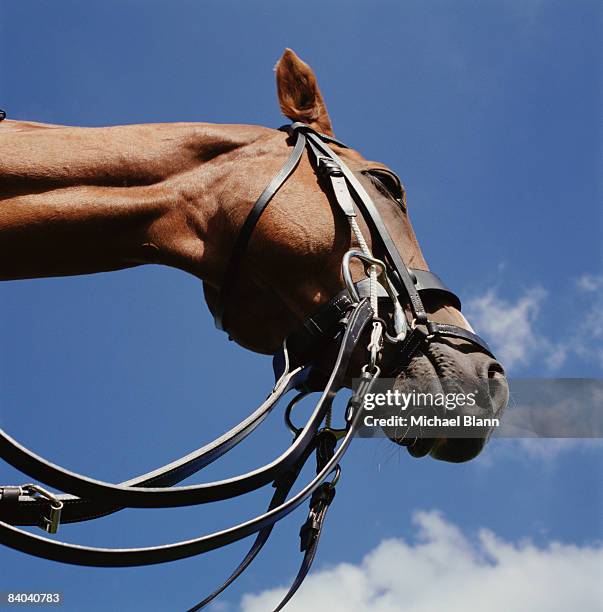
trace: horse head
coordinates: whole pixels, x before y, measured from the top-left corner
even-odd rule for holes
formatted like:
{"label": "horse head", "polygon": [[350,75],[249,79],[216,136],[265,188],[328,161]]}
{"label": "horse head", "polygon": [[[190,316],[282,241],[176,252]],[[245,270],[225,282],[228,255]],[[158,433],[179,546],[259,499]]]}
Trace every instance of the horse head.
{"label": "horse head", "polygon": [[[365,159],[359,152],[333,141],[334,131],[313,70],[287,49],[275,67],[280,110],[298,127],[278,130],[259,126],[182,123],[82,128],[6,120],[0,122],[0,138],[4,154],[0,163],[0,198],[4,201],[0,218],[0,246],[5,254],[0,267],[0,279],[58,276],[115,270],[142,264],[164,264],[189,272],[204,281],[206,302],[232,338],[241,345],[259,353],[273,353],[293,331],[347,286],[342,262],[351,249],[362,248],[391,265],[391,249],[385,253],[382,233],[358,214],[356,227],[343,213],[333,187],[327,189],[310,154],[311,146],[264,208],[233,273],[232,256],[249,214],[259,197],[281,172],[302,130],[327,143],[349,172],[345,181],[364,193],[382,221],[400,264],[395,265],[399,292],[379,312],[386,324],[392,318],[409,326],[431,320],[430,337],[408,360],[402,359],[395,344],[382,346],[383,373],[401,383],[434,379],[489,380],[476,405],[463,410],[474,415],[499,416],[509,397],[503,368],[473,333],[454,295],[435,286],[421,251],[409,218],[405,189],[395,173],[383,164]],[[484,445],[488,430],[481,437],[461,439],[389,436],[416,456],[428,455],[453,462],[473,458]],[[413,284],[421,273],[432,287],[421,294],[421,316],[417,316]],[[348,269],[348,285],[365,277],[364,263],[352,258]],[[350,369],[350,384],[366,357],[365,349]],[[326,346],[316,365],[328,367],[329,351]],[[441,333],[446,325],[458,333]],[[402,288],[400,274],[407,276]]]}
{"label": "horse head", "polygon": [[[300,533],[305,554],[301,570],[278,610],[292,597],[310,567],[338,478],[339,462],[356,432],[370,385],[382,373],[400,385],[410,382],[444,391],[448,380],[483,380],[488,384],[474,403],[458,409],[470,416],[498,416],[509,397],[503,369],[461,314],[459,300],[429,271],[409,220],[405,191],[398,177],[383,164],[371,161],[337,141],[313,71],[288,49],[275,67],[280,107],[294,124],[284,131],[255,126],[188,123],[79,128],[0,119],[0,198],[3,203],[0,213],[0,280],[91,273],[159,262],[188,272],[203,280],[208,304],[221,328],[240,344],[263,354],[283,350],[298,367],[286,368],[269,396],[254,413],[216,440],[164,466],[118,485],[88,478],[48,462],[0,431],[2,457],[30,476],[74,495],[56,495],[36,484],[0,487],[0,542],[41,557],[81,565],[118,566],[157,563],[198,554],[260,532],[249,553],[227,582],[193,610],[209,602],[249,564],[264,544],[274,524],[311,496],[309,516]],[[266,513],[219,532],[159,547],[128,549],[89,548],[37,537],[2,521],[41,526],[54,534],[62,516],[70,521],[88,520],[127,507],[169,507],[217,501],[245,494],[270,483],[276,488]],[[172,486],[217,459],[252,432],[288,389],[303,386],[323,391],[310,418],[286,451],[266,465],[227,480],[180,487]],[[412,455],[459,462],[478,455],[491,430],[486,427],[480,437],[408,436],[386,431],[393,441],[407,446]],[[336,431],[322,427],[337,391],[360,375],[364,383],[351,400],[347,426],[339,445]],[[316,451],[318,473],[300,492],[288,495],[311,452]],[[306,330],[318,328],[309,344],[296,343]],[[337,314],[334,322],[324,324],[323,312]],[[307,382],[329,372],[327,383]],[[303,350],[310,351],[309,361],[302,361]]]}
{"label": "horse head", "polygon": [[[274,197],[251,237],[235,279],[228,278],[227,257],[221,261],[215,283],[205,282],[206,299],[212,312],[218,310],[222,283],[233,285],[224,308],[229,336],[242,345],[258,352],[271,353],[305,320],[344,288],[341,263],[345,253],[356,246],[354,235],[329,191],[320,183],[309,159],[304,157],[299,166]],[[428,381],[431,389],[441,389],[450,380],[483,381],[475,406],[459,408],[461,416],[499,416],[508,401],[508,391],[503,368],[490,352],[462,338],[435,337],[415,353],[408,363],[396,364],[396,350],[385,346],[383,353],[390,376],[395,376],[399,382]],[[222,186],[230,201],[217,227],[222,233],[226,254],[234,244],[254,200],[276,172],[292,146],[286,133],[272,131],[255,140],[238,159],[238,170],[233,168]],[[395,173],[381,163],[366,160],[358,151],[338,146],[335,142],[332,147],[360,182],[375,205],[408,269],[429,270],[418,243],[409,216],[405,189]],[[275,67],[278,95],[282,113],[293,122],[300,122],[327,136],[335,135],[314,71],[288,48]],[[479,453],[492,429],[486,427],[483,436],[470,438],[410,438],[390,434],[392,440],[407,447],[412,456],[430,455],[435,458],[455,462],[471,459]],[[472,328],[461,312],[459,301],[442,290],[423,293],[423,303],[430,320],[445,325],[457,326],[472,333]],[[362,233],[377,257],[382,256],[378,239],[364,221],[358,218]],[[358,260],[350,264],[353,281],[365,277],[364,267]]]}

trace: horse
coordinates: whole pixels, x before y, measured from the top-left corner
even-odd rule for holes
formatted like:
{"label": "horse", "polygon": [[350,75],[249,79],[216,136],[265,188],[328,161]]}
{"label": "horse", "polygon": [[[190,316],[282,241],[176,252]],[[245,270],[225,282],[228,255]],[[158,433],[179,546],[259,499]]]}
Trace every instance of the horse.
{"label": "horse", "polygon": [[[283,131],[260,126],[189,123],[131,125],[97,128],[71,127],[8,119],[0,123],[0,141],[3,153],[0,162],[0,247],[4,255],[0,267],[1,280],[107,272],[147,264],[160,264],[175,267],[202,279],[208,309],[215,313],[233,245],[254,201],[282,164],[290,147]],[[225,308],[229,336],[240,345],[257,353],[271,354],[297,326],[342,289],[341,257],[356,244],[346,222],[336,211],[332,196],[321,187],[308,157],[303,159],[296,171],[274,197],[256,227]],[[482,398],[482,407],[488,414],[501,415],[509,397],[502,365],[488,354],[462,339],[438,338],[415,356],[399,375],[407,380],[441,376],[495,380],[494,392]],[[429,271],[409,219],[405,189],[395,174],[382,163],[365,160],[359,152],[333,144],[334,150],[354,172],[375,203],[407,267]],[[293,122],[300,122],[330,137],[335,133],[313,70],[288,48],[275,66],[278,99],[282,113]],[[458,462],[474,458],[484,446],[484,438],[415,440],[407,449],[415,456],[431,455],[435,459]],[[431,320],[473,330],[456,305],[437,294],[424,301]],[[364,221],[358,220],[371,249],[376,240]],[[361,262],[350,263],[354,280],[364,275]]]}
{"label": "horse", "polygon": [[[205,606],[244,570],[265,543],[275,522],[311,495],[310,514],[300,534],[305,555],[300,572],[277,610],[282,608],[300,585],[313,559],[328,506],[333,498],[340,460],[353,435],[361,412],[356,410],[382,371],[399,383],[435,382],[444,391],[444,379],[479,379],[489,383],[472,408],[457,406],[460,415],[501,416],[509,398],[504,369],[460,312],[460,302],[428,268],[409,220],[405,187],[393,171],[337,141],[314,71],[288,48],[275,67],[279,106],[292,125],[283,130],[259,126],[180,123],[84,128],[5,119],[0,114],[0,250],[0,279],[7,280],[97,273],[150,264],[168,265],[198,277],[203,283],[206,302],[218,325],[238,344],[255,352],[295,359],[294,341],[312,352],[312,368],[284,366],[271,395],[256,412],[219,439],[177,461],[119,485],[94,481],[44,461],[1,432],[2,457],[23,471],[74,495],[58,496],[35,484],[0,489],[0,532],[2,543],[38,556],[75,564],[121,566],[163,562],[210,550],[257,532],[250,552],[226,582],[192,610]],[[66,522],[88,520],[127,507],[165,507],[215,501],[247,492],[274,480],[275,492],[266,514],[221,532],[183,542],[151,548],[114,550],[68,545],[20,531],[11,526],[39,524],[54,534],[64,506]],[[229,480],[183,487],[171,486],[225,453],[256,426],[290,388],[324,391],[307,426],[298,430],[290,451],[262,468]],[[410,437],[386,429],[393,442],[405,446],[412,456],[455,462],[467,461],[479,455],[491,433],[493,425],[481,429],[482,435],[469,437],[439,435]],[[352,409],[340,446],[331,425],[318,429],[337,390],[361,379],[347,407]],[[286,499],[305,459],[316,449],[318,475],[296,496]],[[322,383],[292,382],[308,368]]]}

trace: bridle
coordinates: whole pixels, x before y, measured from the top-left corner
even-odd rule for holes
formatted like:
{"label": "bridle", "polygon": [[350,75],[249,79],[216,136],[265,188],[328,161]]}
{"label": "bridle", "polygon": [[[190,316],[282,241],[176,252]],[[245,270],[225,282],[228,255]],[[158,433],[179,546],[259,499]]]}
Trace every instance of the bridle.
{"label": "bridle", "polygon": [[[260,195],[244,222],[233,247],[214,312],[215,325],[220,329],[225,329],[224,320],[225,307],[229,303],[250,238],[256,225],[269,203],[299,164],[303,153],[307,149],[323,187],[331,191],[342,214],[349,220],[352,229],[362,249],[349,251],[344,257],[342,268],[346,289],[321,308],[322,317],[331,318],[326,313],[332,309],[338,317],[342,298],[351,305],[367,294],[367,282],[353,283],[349,267],[351,258],[357,258],[366,263],[373,310],[377,312],[376,297],[389,297],[394,305],[395,342],[399,344],[396,356],[397,363],[406,364],[424,342],[437,337],[454,337],[468,341],[491,355],[491,351],[485,341],[469,330],[453,325],[429,321],[420,293],[435,292],[443,295],[448,302],[460,310],[461,304],[459,299],[433,272],[407,268],[374,203],[354,173],[327,144],[332,143],[344,148],[349,148],[333,137],[317,132],[304,123],[294,123],[283,128],[295,139],[293,150],[285,163]],[[377,238],[384,255],[382,261],[374,258],[356,222],[357,207]],[[412,317],[410,325],[405,319],[399,299],[400,295],[406,296]],[[303,326],[309,332],[314,327],[315,317],[310,317]],[[375,286],[376,268],[380,269],[381,289]],[[299,334],[294,334],[296,342],[303,341]],[[327,330],[321,329],[321,334],[328,334]]]}
{"label": "bridle", "polygon": [[[408,363],[419,349],[438,337],[462,338],[491,355],[485,341],[466,329],[429,320],[421,296],[436,291],[460,309],[460,301],[433,272],[407,269],[376,207],[356,176],[328,145],[342,143],[299,122],[286,127],[294,146],[288,159],[259,197],[242,226],[232,252],[214,315],[217,326],[224,330],[224,317],[252,232],[266,207],[300,162],[306,149],[324,188],[330,191],[349,224],[361,248],[347,252],[342,263],[346,288],[328,302],[287,338],[274,358],[276,384],[266,400],[244,420],[217,439],[187,455],[136,478],[117,484],[100,481],[72,472],[38,456],[0,430],[0,457],[36,480],[67,493],[58,495],[34,484],[0,487],[0,543],[39,557],[76,565],[116,567],[156,564],[201,554],[257,533],[252,548],[224,584],[190,610],[198,610],[208,604],[245,570],[265,544],[275,523],[310,498],[309,515],[300,532],[303,561],[291,588],[275,610],[281,610],[300,586],[314,558],[329,505],[333,499],[340,472],[339,463],[361,423],[364,398],[384,370],[388,374]],[[161,508],[202,504],[240,496],[269,484],[275,489],[266,512],[233,527],[181,542],[144,548],[112,549],[75,545],[32,534],[16,526],[35,525],[55,534],[60,524],[96,519],[126,508]],[[223,480],[194,485],[173,486],[220,458],[255,430],[289,391],[298,391],[284,413],[295,438],[287,450],[274,460],[249,472]],[[336,393],[345,386],[351,359],[370,332],[367,358],[344,414],[345,427],[338,430],[331,428],[330,415]],[[298,400],[313,391],[321,394],[305,426],[297,428],[291,422],[290,411]],[[288,496],[303,466],[312,454],[316,454],[316,476],[292,497]],[[383,259],[373,257],[355,219],[358,209],[378,240]],[[338,346],[328,377],[316,367],[317,355],[326,346]],[[353,258],[364,262],[367,278],[354,284],[349,267]],[[388,322],[377,314],[384,300],[390,304]],[[391,344],[390,364],[383,363],[383,344]],[[407,317],[401,301],[408,307],[411,316]]]}

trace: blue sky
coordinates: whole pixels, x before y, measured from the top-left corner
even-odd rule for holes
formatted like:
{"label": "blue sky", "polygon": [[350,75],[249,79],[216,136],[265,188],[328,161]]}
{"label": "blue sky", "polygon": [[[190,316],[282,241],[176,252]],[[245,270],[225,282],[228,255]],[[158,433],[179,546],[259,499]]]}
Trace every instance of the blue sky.
{"label": "blue sky", "polygon": [[[602,5],[594,1],[559,2],[552,0],[354,2],[278,2],[105,2],[0,2],[0,105],[12,117],[81,126],[185,120],[281,126],[272,69],[285,46],[291,47],[315,69],[338,137],[371,158],[389,164],[405,181],[414,226],[430,266],[459,292],[478,331],[490,339],[515,377],[600,377],[603,370],[602,132]],[[0,283],[0,423],[11,435],[61,465],[117,482],[171,460],[223,432],[262,400],[271,385],[271,361],[238,348],[213,328],[198,280],[168,268],[146,267],[112,274]],[[543,571],[541,582],[559,603],[579,592],[579,579],[556,580],[558,553],[549,548],[551,540],[578,547],[574,566],[588,577],[590,555],[600,555],[603,532],[602,446],[577,442],[523,443],[495,440],[479,459],[463,466],[416,459],[383,441],[358,441],[348,454],[317,562],[317,577],[351,567],[364,576],[373,566],[363,557],[393,537],[393,562],[386,554],[384,564],[400,563],[400,576],[409,574],[413,559],[422,560],[427,578],[434,567],[417,534],[435,550],[466,562],[466,576],[479,571],[481,555],[504,578],[505,558],[517,567],[535,557]],[[212,554],[159,567],[112,570],[64,566],[0,550],[0,590],[63,590],[68,610],[184,610],[222,580],[246,548],[244,543]],[[60,534],[71,541],[107,546],[144,545],[192,537],[253,515],[264,507],[264,494],[220,506],[122,513],[88,525],[66,526]],[[306,515],[302,510],[278,527],[265,553],[225,596],[216,610],[263,610],[264,600],[242,596],[285,585],[297,570],[297,532]],[[203,480],[240,472],[274,457],[289,441],[277,414],[253,440],[203,476]],[[472,583],[462,595],[437,587],[461,608],[470,609]],[[316,579],[299,598],[318,593],[325,603],[332,594]],[[23,482],[25,478],[2,465],[0,482]],[[525,595],[526,587],[505,578],[506,591]],[[498,545],[478,535],[482,527],[497,535]],[[523,539],[532,538],[535,549],[521,548]]]}

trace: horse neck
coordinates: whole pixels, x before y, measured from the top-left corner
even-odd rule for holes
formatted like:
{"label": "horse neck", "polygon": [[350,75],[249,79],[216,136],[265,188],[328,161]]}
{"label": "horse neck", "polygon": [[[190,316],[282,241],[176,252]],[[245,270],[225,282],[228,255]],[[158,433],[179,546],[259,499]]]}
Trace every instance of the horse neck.
{"label": "horse neck", "polygon": [[264,135],[269,130],[248,126],[220,126],[209,124],[163,124],[120,126],[104,128],[77,128],[7,121],[0,124],[0,144],[3,154],[0,160],[0,250],[3,254],[0,265],[0,278],[9,279],[79,274],[121,269],[146,263],[161,263],[187,270],[202,278],[210,275],[214,264],[205,261],[208,250],[208,228],[219,211],[219,184],[233,156]]}

